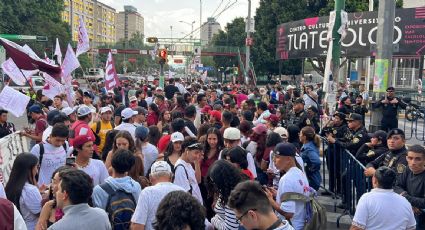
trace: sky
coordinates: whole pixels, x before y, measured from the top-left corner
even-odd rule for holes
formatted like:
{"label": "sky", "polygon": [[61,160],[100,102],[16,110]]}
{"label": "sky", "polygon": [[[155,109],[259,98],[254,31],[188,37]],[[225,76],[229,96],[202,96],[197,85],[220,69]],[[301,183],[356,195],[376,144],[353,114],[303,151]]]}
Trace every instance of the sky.
{"label": "sky", "polygon": [[[199,28],[200,8],[200,0],[99,0],[99,1],[115,8],[117,12],[123,11],[123,5],[131,5],[137,8],[139,13],[144,17],[144,29],[145,37],[149,37],[154,36],[163,38],[167,38],[171,37],[171,31],[170,26],[173,26],[172,33],[173,38],[178,37],[182,37],[191,32],[191,26],[178,21],[184,21],[189,23],[196,21],[194,25],[194,29]],[[248,14],[248,0],[202,0],[202,21],[206,22],[207,18],[212,16],[223,10],[226,5],[230,3],[237,2],[221,14],[217,19],[223,30],[227,23],[232,21],[235,17],[241,17],[246,18]],[[253,17],[255,15],[255,11],[259,4],[260,0],[252,0],[251,12]],[[195,37],[199,37],[199,32],[194,34]],[[213,12],[220,6],[216,13]]]}

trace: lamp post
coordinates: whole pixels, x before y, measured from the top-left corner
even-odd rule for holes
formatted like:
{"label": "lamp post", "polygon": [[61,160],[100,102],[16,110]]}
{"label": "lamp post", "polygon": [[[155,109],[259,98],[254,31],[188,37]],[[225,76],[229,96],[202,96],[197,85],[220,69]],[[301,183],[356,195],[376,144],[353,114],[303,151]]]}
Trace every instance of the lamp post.
{"label": "lamp post", "polygon": [[251,38],[251,0],[248,0],[248,10],[247,25],[247,29],[246,48],[246,55],[245,74],[245,84],[249,85],[249,80],[250,62],[250,46],[249,42]]}
{"label": "lamp post", "polygon": [[183,23],[191,26],[191,33],[190,37],[191,41],[193,37],[193,30],[194,24],[197,22],[194,21],[190,23],[184,21],[180,21],[178,22]]}

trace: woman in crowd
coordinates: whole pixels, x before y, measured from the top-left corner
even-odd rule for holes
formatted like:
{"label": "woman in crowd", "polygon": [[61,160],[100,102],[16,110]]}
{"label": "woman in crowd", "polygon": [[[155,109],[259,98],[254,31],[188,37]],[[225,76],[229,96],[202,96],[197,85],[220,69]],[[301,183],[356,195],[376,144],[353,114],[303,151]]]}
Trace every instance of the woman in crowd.
{"label": "woman in crowd", "polygon": [[373,133],[371,137],[370,142],[363,144],[357,152],[356,155],[356,159],[358,159],[363,165],[367,165],[367,164],[388,151],[387,142],[387,134],[384,130],[379,130],[374,133]]}
{"label": "woman in crowd", "polygon": [[158,142],[162,135],[159,129],[156,125],[152,125],[148,127],[149,129],[148,140],[152,145],[157,146]]}
{"label": "woman in crowd", "polygon": [[349,96],[348,96],[341,98],[341,105],[339,109],[338,108],[338,112],[340,112],[347,115],[348,116],[349,114],[354,112],[353,108],[352,110],[351,100]]}
{"label": "woman in crowd", "polygon": [[38,188],[37,185],[36,176],[38,172],[38,160],[35,155],[28,153],[22,153],[17,156],[13,164],[8,183],[6,185],[5,190],[7,199],[13,202],[22,215],[28,230],[34,230],[42,207],[41,206],[42,197],[40,192],[44,192],[44,188]]}
{"label": "woman in crowd", "polygon": [[288,135],[288,143],[290,143],[294,145],[298,151],[299,151],[301,147],[300,145],[299,134],[300,130],[298,126],[296,125],[290,125],[287,127]]}
{"label": "woman in crowd", "polygon": [[203,123],[205,124],[201,124],[197,131],[198,131],[197,136],[197,140],[202,143],[205,143],[207,139],[207,137],[206,136],[208,131],[211,127],[212,126],[208,123]]}
{"label": "woman in crowd", "polygon": [[232,148],[223,150],[221,158],[226,160],[233,164],[237,169],[241,170],[241,171],[247,179],[254,180],[254,176],[252,172],[248,169],[248,165],[247,154],[251,154],[246,152],[243,148],[238,147],[234,147]]}
{"label": "woman in crowd", "polygon": [[73,155],[76,157],[75,162],[76,167],[81,170],[87,173],[93,180],[93,186],[104,183],[105,179],[109,176],[108,171],[104,163],[100,160],[92,159],[93,153],[93,147],[94,143],[91,137],[87,135],[79,135],[74,140],[74,146]]}
{"label": "woman in crowd", "polygon": [[148,126],[155,125],[158,123],[160,115],[160,112],[158,106],[155,104],[153,103],[148,106],[148,114],[146,118],[146,121]]}
{"label": "woman in crowd", "polygon": [[171,114],[171,112],[169,111],[164,111],[161,115],[157,124],[157,126],[159,130],[162,135],[166,135],[170,133]]}
{"label": "woman in crowd", "polygon": [[[269,153],[266,153],[266,143],[267,131],[268,131],[267,127],[263,124],[258,124],[257,126],[252,129],[253,133],[251,137],[251,142],[246,149],[246,150],[252,154],[253,154],[256,163],[257,177],[257,181],[258,179],[261,184],[266,184],[267,182],[267,175],[260,169],[263,156]],[[254,142],[255,144],[255,150],[251,150],[253,149],[249,146]]]}
{"label": "woman in crowd", "polygon": [[176,96],[178,97],[174,97],[174,106],[172,110],[171,111],[171,112],[178,111],[184,114],[185,110],[187,104],[184,97],[182,96]]}
{"label": "woman in crowd", "polygon": [[277,144],[283,142],[283,140],[281,136],[277,133],[276,132],[272,132],[267,135],[266,140],[265,146],[266,146],[265,154],[263,156],[261,163],[261,169],[265,172],[266,172],[269,166],[270,159],[271,155],[271,153]]}
{"label": "woman in crowd", "polygon": [[39,219],[36,226],[36,230],[44,230],[51,226],[54,223],[62,218],[64,214],[62,209],[58,208],[57,207],[56,198],[55,200],[55,195],[58,190],[58,186],[61,179],[60,175],[65,171],[70,169],[70,166],[62,166],[55,170],[52,176],[52,179],[51,184],[49,190],[49,196],[47,202],[45,202],[41,211]]}
{"label": "woman in crowd", "polygon": [[119,131],[115,136],[115,137],[113,141],[112,149],[107,155],[106,162],[105,160],[105,165],[108,170],[111,166],[111,161],[113,157],[115,152],[119,149],[124,149],[129,150],[134,153],[136,150],[136,148],[134,140],[131,135],[128,131]]}
{"label": "woman in crowd", "polygon": [[239,229],[239,223],[233,210],[227,206],[228,199],[231,192],[238,183],[242,181],[241,173],[237,168],[230,163],[224,160],[218,160],[211,166],[208,172],[208,178],[207,178],[209,190],[210,193],[213,193],[213,196],[217,198],[214,208],[215,216],[211,219],[211,223],[215,229],[222,230],[235,230]]}
{"label": "woman in crowd", "polygon": [[166,150],[163,155],[162,157],[160,153],[159,156],[157,160],[163,160],[167,162],[170,166],[173,172],[174,172],[174,167],[177,161],[180,157],[183,151],[182,146],[182,145],[184,138],[183,134],[179,132],[176,132],[171,135],[171,141],[170,141]]}
{"label": "woman in crowd", "polygon": [[103,149],[102,152],[101,157],[102,155],[102,159],[105,163],[107,157],[109,153],[112,149],[114,144],[114,141],[116,134],[120,131],[116,130],[109,130],[106,135],[105,144]]}
{"label": "woman in crowd", "polygon": [[315,132],[311,126],[307,126],[303,128],[302,127],[299,137],[302,144],[303,144],[301,150],[300,154],[304,162],[305,166],[305,172],[310,186],[317,191],[319,189],[321,181],[320,167],[321,165],[319,149],[320,145],[320,138]]}

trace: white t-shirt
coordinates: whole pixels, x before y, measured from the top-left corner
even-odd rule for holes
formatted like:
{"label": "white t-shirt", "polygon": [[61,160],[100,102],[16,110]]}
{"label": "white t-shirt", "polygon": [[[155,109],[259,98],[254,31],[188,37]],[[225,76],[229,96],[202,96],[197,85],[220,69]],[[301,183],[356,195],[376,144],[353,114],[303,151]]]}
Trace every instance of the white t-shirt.
{"label": "white t-shirt", "polygon": [[[44,153],[42,158],[42,162],[39,162],[40,166],[38,184],[40,186],[44,184],[47,185],[51,183],[52,174],[55,170],[61,166],[64,166],[66,162],[66,158],[69,157],[72,151],[67,141],[66,142],[66,151],[62,145],[60,147],[56,147],[47,142],[43,144],[44,148]],[[31,149],[31,153],[39,159],[40,157],[40,147],[38,143]]]}
{"label": "white t-shirt", "polygon": [[21,214],[18,209],[17,209],[15,205],[13,205],[14,209],[14,230],[27,230],[27,227],[23,218]]}
{"label": "white t-shirt", "polygon": [[[180,158],[176,161],[175,168],[175,173],[174,184],[175,184],[181,187],[186,191],[190,191],[190,185],[192,188],[192,195],[196,198],[197,198],[200,203],[203,204],[203,199],[196,179],[195,172],[191,164],[186,162]],[[176,167],[179,165],[183,165],[183,167]],[[187,174],[186,176],[185,170],[186,169]]]}
{"label": "white t-shirt", "polygon": [[143,189],[139,197],[137,205],[134,213],[131,219],[131,222],[144,225],[144,230],[152,230],[153,228],[152,223],[154,223],[155,219],[156,212],[159,204],[165,196],[169,193],[173,191],[183,191],[184,189],[170,182],[163,182]]}
{"label": "white t-shirt", "polygon": [[108,171],[104,163],[100,160],[94,159],[90,159],[89,164],[85,167],[79,167],[77,168],[88,174],[93,180],[93,186],[95,186],[104,183],[105,179],[109,177]]}
{"label": "white t-shirt", "polygon": [[397,194],[391,189],[383,189],[375,188],[370,192],[363,194],[357,205],[355,215],[353,219],[352,225],[356,226],[362,229],[372,230],[391,229],[403,229],[411,230],[416,229],[416,222],[411,205],[404,197]]}
{"label": "white t-shirt", "polygon": [[[308,108],[309,106],[313,106],[317,108],[317,104],[309,95],[305,94],[303,95],[303,99],[305,103],[305,108]],[[311,94],[315,94],[314,92]]]}
{"label": "white t-shirt", "polygon": [[150,143],[147,143],[142,146],[143,161],[144,167],[144,175],[147,176],[148,176],[147,174],[151,166],[155,161],[157,158],[159,153],[157,147],[156,147]]}
{"label": "white t-shirt", "polygon": [[33,230],[35,227],[38,220],[38,217],[42,207],[41,204],[42,198],[37,186],[27,183],[25,183],[22,192],[19,202],[20,204],[20,210],[28,230]]}
{"label": "white t-shirt", "polygon": [[310,196],[308,180],[305,175],[301,170],[296,167],[292,167],[283,175],[279,182],[279,187],[277,192],[276,201],[280,206],[283,211],[294,214],[291,220],[292,226],[297,230],[301,230],[304,228],[305,218],[305,203],[301,201],[285,201],[281,202],[280,198],[284,193],[291,192],[302,194],[306,196]]}
{"label": "white t-shirt", "polygon": [[118,130],[120,131],[124,130],[129,132],[133,138],[135,142],[136,140],[135,134],[136,126],[136,125],[129,123],[123,123],[119,125],[114,128],[114,130]]}

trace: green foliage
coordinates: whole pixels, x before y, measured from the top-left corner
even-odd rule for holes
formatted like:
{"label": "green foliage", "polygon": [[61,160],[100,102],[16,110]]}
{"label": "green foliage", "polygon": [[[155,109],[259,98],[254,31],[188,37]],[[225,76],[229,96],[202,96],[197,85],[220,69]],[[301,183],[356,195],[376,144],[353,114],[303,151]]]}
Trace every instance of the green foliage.
{"label": "green foliage", "polygon": [[83,72],[82,70],[86,71],[88,68],[92,67],[92,62],[88,54],[86,53],[80,55],[79,54],[78,59],[80,63],[80,67],[82,68],[77,68],[79,69],[75,70],[75,75],[79,77],[83,76]]}

